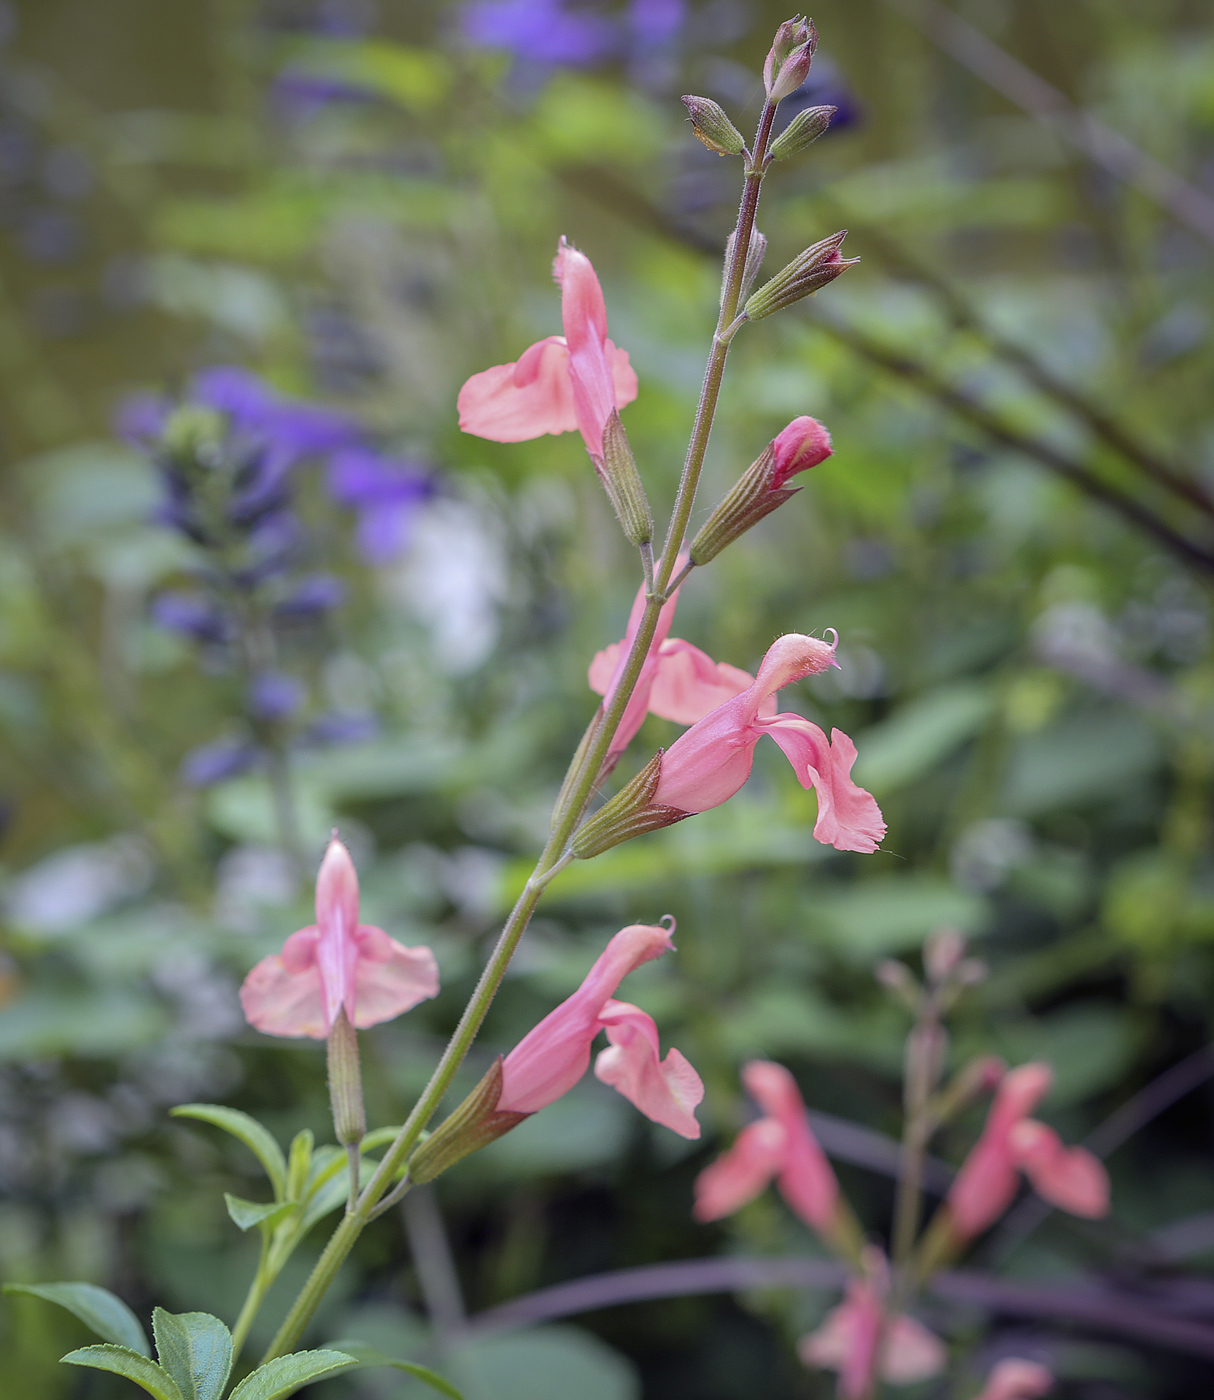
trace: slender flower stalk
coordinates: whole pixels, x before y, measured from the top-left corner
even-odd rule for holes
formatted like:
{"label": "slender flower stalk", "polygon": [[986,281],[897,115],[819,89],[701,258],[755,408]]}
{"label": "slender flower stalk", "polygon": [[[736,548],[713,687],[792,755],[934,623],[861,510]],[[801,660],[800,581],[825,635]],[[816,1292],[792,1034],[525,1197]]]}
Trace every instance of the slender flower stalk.
{"label": "slender flower stalk", "polygon": [[[755,219],[778,97],[765,103],[747,167],[737,226],[728,248],[720,312],[678,489],[660,560],[650,569],[647,543],[641,546],[648,588],[609,694],[569,768],[548,839],[505,924],[469,1002],[426,1087],[355,1204],[338,1225],[265,1355],[266,1361],[292,1350],[364,1227],[377,1211],[451,1084],[481,1026],[545,886],[570,858],[569,844],[602,772],[655,642],[661,613],[686,571],[679,559],[691,514],[718,401],[729,345],[739,326],[738,308],[750,259]],[[567,361],[562,361],[549,342],[531,349],[535,364],[519,364],[483,387],[497,393],[520,385],[516,371],[548,377],[544,402],[551,405],[567,386],[552,384],[552,374],[568,365],[573,414],[553,415],[541,432],[580,428],[593,455],[602,446],[601,429],[611,410],[632,398],[634,381],[626,377],[627,359],[605,340],[605,316],[600,316],[579,256],[563,248],[558,273],[565,293],[570,276],[576,280],[572,292],[592,310],[588,343],[575,343],[582,326],[566,324]],[[466,412],[482,406],[464,400]],[[529,426],[517,436],[533,436]],[[590,369],[580,369],[583,355]]]}

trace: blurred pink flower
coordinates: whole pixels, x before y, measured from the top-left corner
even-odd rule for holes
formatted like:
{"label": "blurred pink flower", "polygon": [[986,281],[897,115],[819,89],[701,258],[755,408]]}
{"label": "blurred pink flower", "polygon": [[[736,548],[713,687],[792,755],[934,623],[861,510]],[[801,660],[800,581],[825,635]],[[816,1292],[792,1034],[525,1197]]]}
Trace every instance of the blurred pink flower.
{"label": "blurred pink flower", "polygon": [[754,747],[764,734],[769,734],[787,755],[802,786],[816,788],[819,810],[813,833],[816,839],[837,849],[872,853],[887,829],[874,798],[851,780],[850,772],[857,754],[851,739],[839,729],[832,730],[830,742],[819,726],[793,713],[769,713],[766,703],[782,687],[834,665],[834,643],[794,633],[779,638],[769,649],[752,684],[693,724],[662,756],[660,777],[651,802],[689,814],[705,811],[728,800],[743,786],[751,771]]}
{"label": "blurred pink flower", "polygon": [[839,1372],[839,1394],[842,1400],[856,1400],[870,1394],[879,1355],[881,1379],[898,1386],[924,1380],[940,1373],[946,1362],[946,1351],[941,1341],[916,1320],[904,1314],[884,1320],[880,1294],[874,1283],[866,1279],[854,1279],[849,1283],[844,1301],[829,1313],[823,1324],[799,1343],[798,1354],[805,1364]]}
{"label": "blurred pink flower", "polygon": [[513,442],[579,429],[590,453],[601,456],[604,425],[611,412],[635,400],[639,387],[627,353],[608,340],[605,306],[601,288],[589,259],[561,238],[553,273],[561,289],[564,336],[550,336],[529,347],[517,362],[496,366],[469,377],[458,395],[459,425],[463,431],[498,442]]}
{"label": "blurred pink flower", "polygon": [[533,1113],[560,1098],[580,1080],[589,1065],[591,1043],[600,1031],[605,1031],[610,1045],[598,1054],[595,1075],[629,1099],[646,1116],[687,1138],[699,1138],[701,1129],[693,1114],[704,1093],[700,1077],[678,1050],[671,1048],[664,1060],[659,1059],[659,1040],[654,1020],[634,1005],[611,999],[621,980],[635,968],[673,948],[670,933],[661,926],[631,925],[614,935],[578,990],[539,1023],[504,1059],[502,1091],[496,1107],[498,1112]]}
{"label": "blurred pink flower", "polygon": [[835,1224],[839,1188],[833,1172],[813,1134],[801,1094],[790,1071],[775,1062],[755,1060],[743,1067],[743,1085],[764,1111],[764,1116],[742,1130],[732,1147],[697,1177],[694,1216],[705,1222],[729,1215],[758,1195],[776,1177],[781,1193],[798,1215],[819,1232],[830,1235]]}
{"label": "blurred pink flower", "polygon": [[980,1233],[1002,1215],[1016,1195],[1019,1171],[1023,1171],[1039,1194],[1050,1203],[1077,1215],[1095,1218],[1106,1214],[1109,1206],[1109,1185],[1104,1166],[1083,1147],[1066,1148],[1052,1129],[1027,1117],[1051,1086],[1053,1071],[1047,1063],[1031,1062],[1003,1075],[982,1134],[963,1164],[948,1194],[947,1207],[956,1233],[966,1240]]}
{"label": "blurred pink flower", "polygon": [[405,947],[377,927],[360,924],[358,877],[346,847],[335,837],[329,842],[316,883],[316,924],[297,931],[286,940],[281,953],[264,958],[249,973],[239,993],[246,1018],[258,1031],[281,1036],[327,1037],[342,1007],[354,1027],[364,1028],[393,1018],[438,993],[439,981],[435,959],[428,947]]}
{"label": "blurred pink flower", "polygon": [[1018,1358],[1007,1358],[997,1363],[989,1374],[985,1387],[975,1400],[1036,1400],[1050,1391],[1054,1383],[1054,1377],[1047,1368],[1038,1363]]}

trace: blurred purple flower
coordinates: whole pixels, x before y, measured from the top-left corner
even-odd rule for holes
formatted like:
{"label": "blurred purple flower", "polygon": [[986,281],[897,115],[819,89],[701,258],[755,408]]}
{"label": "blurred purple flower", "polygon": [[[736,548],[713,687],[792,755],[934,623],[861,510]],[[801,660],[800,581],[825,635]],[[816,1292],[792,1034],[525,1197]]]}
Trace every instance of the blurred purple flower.
{"label": "blurred purple flower", "polygon": [[254,677],[250,684],[247,699],[250,711],[256,718],[269,722],[278,722],[289,718],[303,703],[306,697],[305,687],[298,678],[281,672],[264,672]]}
{"label": "blurred purple flower", "polygon": [[662,46],[674,39],[687,19],[687,0],[633,0],[628,9],[627,23],[635,42],[642,47]]}
{"label": "blurred purple flower", "polygon": [[375,716],[368,712],[334,712],[318,719],[308,728],[304,736],[304,743],[323,744],[338,744],[362,742],[376,737],[379,732],[379,723]]}
{"label": "blurred purple flower", "polygon": [[162,626],[172,631],[187,635],[204,642],[219,643],[227,639],[230,631],[229,623],[214,601],[203,594],[195,592],[171,591],[161,594],[152,601],[151,610],[154,620]]}
{"label": "blurred purple flower", "polygon": [[346,587],[342,580],[330,575],[317,574],[304,579],[294,590],[275,605],[275,612],[278,616],[288,618],[301,618],[313,616],[340,606],[346,597]]}
{"label": "blurred purple flower", "polygon": [[245,772],[257,761],[259,755],[256,747],[246,741],[231,739],[223,739],[198,748],[190,752],[183,761],[180,772],[185,782],[194,787],[205,787]]}
{"label": "blurred purple flower", "polygon": [[831,105],[837,109],[827,130],[827,135],[859,122],[863,116],[859,100],[849,87],[840,69],[826,56],[818,55],[805,83],[781,103],[775,129],[778,135],[802,110],[810,107]]}
{"label": "blurred purple flower", "polygon": [[163,396],[145,392],[130,396],[120,404],[114,419],[115,432],[128,444],[145,450],[161,436],[166,421],[172,410],[172,403]]}
{"label": "blurred purple flower", "polygon": [[358,424],[347,415],[280,395],[256,375],[240,367],[218,366],[195,375],[191,388],[191,398],[227,415],[235,429],[263,442],[273,451],[287,456],[292,463],[298,457],[324,454],[361,441],[364,434]]}
{"label": "blurred purple flower", "polygon": [[357,512],[356,540],[364,557],[373,564],[385,564],[406,548],[412,518],[418,505],[433,493],[432,478],[418,465],[405,460],[385,457],[365,447],[337,451],[330,460],[328,474],[328,491],[336,502]]}
{"label": "blurred purple flower", "polygon": [[271,90],[271,100],[279,115],[287,121],[302,123],[308,121],[325,109],[339,103],[364,104],[376,101],[375,95],[365,88],[304,69],[287,67],[275,76]]}
{"label": "blurred purple flower", "polygon": [[615,24],[601,16],[567,9],[562,0],[474,0],[462,8],[460,22],[464,38],[473,44],[506,50],[521,59],[552,65],[590,66],[612,57],[620,49],[620,36]]}

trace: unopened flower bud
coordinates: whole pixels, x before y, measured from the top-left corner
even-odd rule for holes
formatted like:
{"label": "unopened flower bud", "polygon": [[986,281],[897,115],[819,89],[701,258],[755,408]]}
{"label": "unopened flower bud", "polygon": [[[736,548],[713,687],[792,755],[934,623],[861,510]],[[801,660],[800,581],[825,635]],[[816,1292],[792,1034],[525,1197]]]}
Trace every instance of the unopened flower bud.
{"label": "unopened flower bud", "polygon": [[[755,228],[752,232],[739,293],[739,303],[746,298],[756,279],[766,252],[769,240]],[[736,227],[727,240],[723,278],[721,287],[720,304],[724,305],[728,282],[729,271],[732,265],[737,232]]]}
{"label": "unopened flower bud", "polygon": [[745,315],[752,321],[765,317],[790,305],[819,290],[860,259],[843,259],[838,250],[848,231],[842,230],[805,250],[750,297],[744,307]]}
{"label": "unopened flower bud", "polygon": [[441,1125],[413,1153],[408,1164],[408,1179],[418,1186],[432,1180],[464,1157],[496,1140],[531,1115],[523,1112],[496,1110],[502,1089],[502,1071],[503,1057],[499,1055],[478,1085]]}
{"label": "unopened flower bud", "polygon": [[690,815],[688,811],[652,802],[660,780],[663,751],[659,750],[652,760],[622,789],[576,832],[570,845],[575,858],[589,859],[618,844],[639,835],[671,825]]}
{"label": "unopened flower bud", "polygon": [[920,993],[919,983],[903,962],[893,959],[884,959],[875,966],[875,979],[909,1008],[914,1011],[918,1004]]}
{"label": "unopened flower bud", "polygon": [[770,145],[769,154],[774,159],[786,159],[801,153],[825,132],[837,110],[836,106],[818,106],[805,109],[796,115],[786,128]]}
{"label": "unopened flower bud", "polygon": [[785,484],[792,475],[817,465],[832,453],[831,437],[825,427],[809,416],[801,416],[788,425],[768,446],[717,507],[694,539],[688,557],[697,566],[707,563],[729,544],[796,493],[798,488],[786,488]]}
{"label": "unopened flower bud", "polygon": [[799,16],[780,24],[764,64],[764,84],[769,102],[777,103],[800,87],[807,77],[818,42],[817,33],[812,21]]}
{"label": "unopened flower bud", "polygon": [[693,95],[684,95],[681,99],[688,110],[695,136],[710,150],[720,155],[737,155],[743,152],[745,145],[742,134],[736,129],[722,108],[713,100]]}
{"label": "unopened flower bud", "polygon": [[966,942],[964,935],[957,929],[943,928],[937,930],[929,936],[924,949],[924,967],[930,979],[935,982],[943,982],[955,971],[965,952]]}
{"label": "unopened flower bud", "polygon": [[366,1134],[366,1125],[356,1032],[343,1007],[338,1013],[328,1038],[328,1077],[336,1140],[344,1146],[358,1145]]}
{"label": "unopened flower bud", "polygon": [[618,411],[613,409],[604,426],[601,455],[592,454],[592,461],[611,501],[626,537],[636,546],[651,543],[653,536],[653,519],[651,509]]}

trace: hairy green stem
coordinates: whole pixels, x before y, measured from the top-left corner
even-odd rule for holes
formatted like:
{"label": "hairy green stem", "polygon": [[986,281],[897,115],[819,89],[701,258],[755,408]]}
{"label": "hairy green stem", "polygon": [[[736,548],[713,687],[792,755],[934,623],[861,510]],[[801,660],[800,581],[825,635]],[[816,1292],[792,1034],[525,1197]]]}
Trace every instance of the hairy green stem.
{"label": "hairy green stem", "polygon": [[239,1315],[232,1330],[233,1356],[239,1357],[249,1330],[269,1288],[274,1280],[274,1275],[268,1268],[269,1240],[263,1231],[260,1255],[255,1275],[251,1283]]}
{"label": "hairy green stem", "polygon": [[732,333],[737,313],[767,159],[767,149],[777,105],[767,101],[763,109],[745,179],[730,263],[726,269],[720,312],[670,524],[655,580],[654,593],[664,595],[673,573],[677,556],[687,531],[715,413]]}

